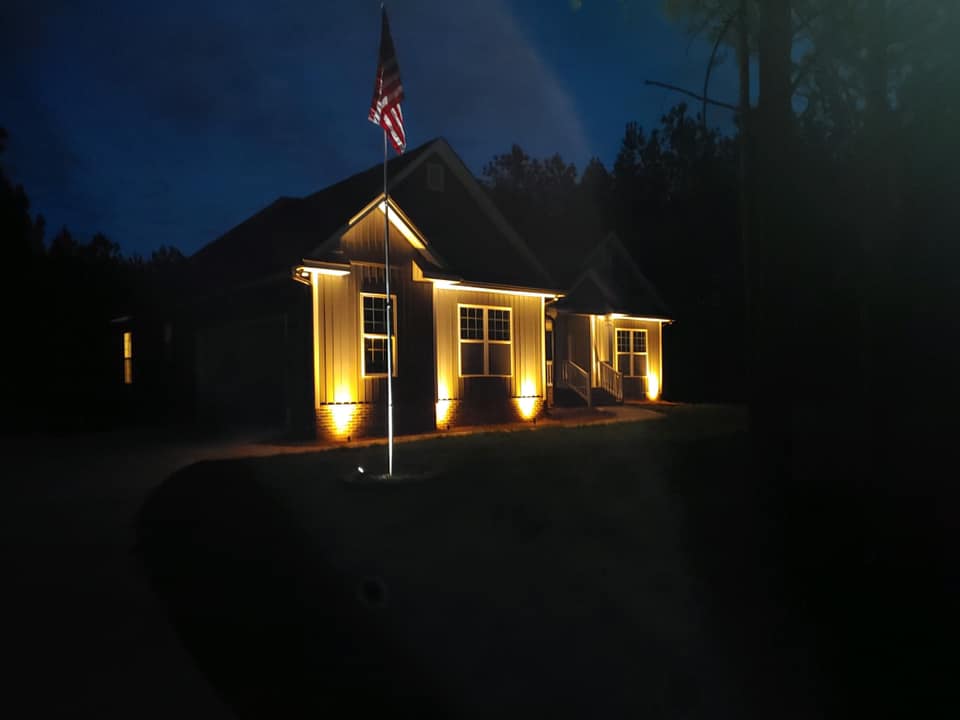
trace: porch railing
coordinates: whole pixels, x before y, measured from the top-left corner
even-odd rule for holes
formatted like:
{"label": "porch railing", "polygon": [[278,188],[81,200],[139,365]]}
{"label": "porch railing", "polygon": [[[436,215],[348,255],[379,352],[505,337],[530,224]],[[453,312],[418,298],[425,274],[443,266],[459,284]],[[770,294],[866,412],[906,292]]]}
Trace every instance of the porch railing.
{"label": "porch railing", "polygon": [[589,373],[572,361],[566,360],[561,367],[561,381],[563,386],[568,387],[575,392],[586,401],[587,405],[591,407],[590,377]]}
{"label": "porch railing", "polygon": [[623,392],[622,373],[618,372],[612,365],[603,361],[598,362],[599,372],[599,381],[600,387],[612,396],[618,402],[623,402]]}

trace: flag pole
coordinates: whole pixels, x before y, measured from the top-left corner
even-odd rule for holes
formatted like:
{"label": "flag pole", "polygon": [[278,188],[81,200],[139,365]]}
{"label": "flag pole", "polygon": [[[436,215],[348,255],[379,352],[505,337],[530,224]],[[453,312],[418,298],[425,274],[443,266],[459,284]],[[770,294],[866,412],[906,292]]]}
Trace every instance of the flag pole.
{"label": "flag pole", "polygon": [[386,324],[387,336],[387,419],[388,441],[388,477],[393,476],[393,409],[392,386],[394,338],[393,334],[393,306],[390,283],[389,215],[389,199],[387,181],[387,160],[388,156],[387,139],[387,133],[384,128],[383,135],[384,158],[383,165],[383,180],[385,239],[384,247],[385,259]]}

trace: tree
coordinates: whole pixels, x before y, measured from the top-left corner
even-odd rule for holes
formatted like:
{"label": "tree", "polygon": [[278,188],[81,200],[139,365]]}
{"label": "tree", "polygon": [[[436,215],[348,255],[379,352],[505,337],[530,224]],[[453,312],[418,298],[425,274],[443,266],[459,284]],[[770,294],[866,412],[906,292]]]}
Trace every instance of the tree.
{"label": "tree", "polygon": [[[747,115],[751,143],[750,278],[754,433],[763,459],[761,481],[777,485],[784,519],[785,562],[812,599],[814,621],[826,629],[817,639],[826,659],[852,690],[848,712],[896,715],[916,714],[926,703],[940,711],[949,692],[946,681],[921,660],[922,670],[912,669],[913,659],[937,656],[934,639],[947,618],[946,605],[916,589],[942,593],[943,573],[928,565],[920,578],[914,564],[949,539],[944,519],[931,512],[904,517],[901,497],[924,496],[934,505],[952,495],[922,463],[938,449],[952,365],[942,357],[958,344],[957,327],[939,309],[950,306],[956,283],[945,268],[960,265],[956,246],[958,170],[958,37],[960,8],[956,3],[873,0],[770,0],[756,4],[751,36],[759,72],[759,105]],[[885,631],[905,640],[862,653],[886,617],[919,617],[907,632],[889,622]],[[810,368],[809,338],[830,348],[829,368]],[[899,394],[910,399],[914,420],[905,423],[902,406],[890,401]],[[873,587],[910,587],[910,598],[895,592],[879,598]],[[874,689],[882,683],[898,688],[879,700]],[[905,351],[891,368],[891,348]],[[705,19],[704,3],[690,3]]]}
{"label": "tree", "polygon": [[[0,235],[8,245],[4,248],[9,260],[15,263],[22,263],[29,259],[34,252],[34,242],[36,231],[29,213],[30,202],[23,187],[19,184],[15,185],[7,176],[4,168],[0,164]],[[0,128],[0,157],[4,153],[8,139],[6,129]]]}

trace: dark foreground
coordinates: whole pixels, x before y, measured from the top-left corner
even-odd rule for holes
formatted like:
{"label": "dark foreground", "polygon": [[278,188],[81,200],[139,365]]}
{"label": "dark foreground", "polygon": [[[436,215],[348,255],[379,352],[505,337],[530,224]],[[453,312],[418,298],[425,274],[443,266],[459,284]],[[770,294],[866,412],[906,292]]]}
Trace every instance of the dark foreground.
{"label": "dark foreground", "polygon": [[[372,483],[357,476],[355,468],[381,469],[383,448],[196,464],[174,474],[153,496],[140,515],[141,557],[185,644],[217,691],[240,717],[335,717],[376,712],[424,717],[636,717],[673,718],[853,716],[868,708],[944,710],[949,700],[947,666],[937,651],[937,557],[911,557],[912,575],[881,578],[864,565],[855,508],[846,491],[799,500],[767,486],[750,472],[743,413],[723,408],[676,408],[662,421],[584,428],[442,439],[398,446],[398,469],[416,476],[405,483]],[[887,563],[902,574],[900,558]]]}

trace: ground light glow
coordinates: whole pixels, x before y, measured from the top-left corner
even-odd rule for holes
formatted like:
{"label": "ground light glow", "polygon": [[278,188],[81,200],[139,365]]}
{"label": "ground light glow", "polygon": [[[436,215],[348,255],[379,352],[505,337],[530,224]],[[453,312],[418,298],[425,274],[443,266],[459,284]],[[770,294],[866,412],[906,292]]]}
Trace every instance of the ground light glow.
{"label": "ground light glow", "polygon": [[522,385],[521,390],[521,397],[515,398],[521,417],[527,421],[533,418],[536,411],[536,402],[537,398],[535,384],[530,380],[525,380]]}
{"label": "ground light glow", "polygon": [[356,406],[347,390],[341,387],[336,390],[335,395],[335,403],[326,407],[332,418],[334,435],[339,439],[343,439],[349,436],[352,424],[352,420],[356,410]]}
{"label": "ground light glow", "polygon": [[646,395],[649,401],[655,401],[659,398],[660,388],[658,375],[654,372],[650,372],[647,379],[647,390]]}
{"label": "ground light glow", "polygon": [[441,382],[438,386],[438,400],[436,404],[436,425],[438,429],[442,429],[449,421],[453,404],[452,400],[449,397],[449,390],[445,382]]}

